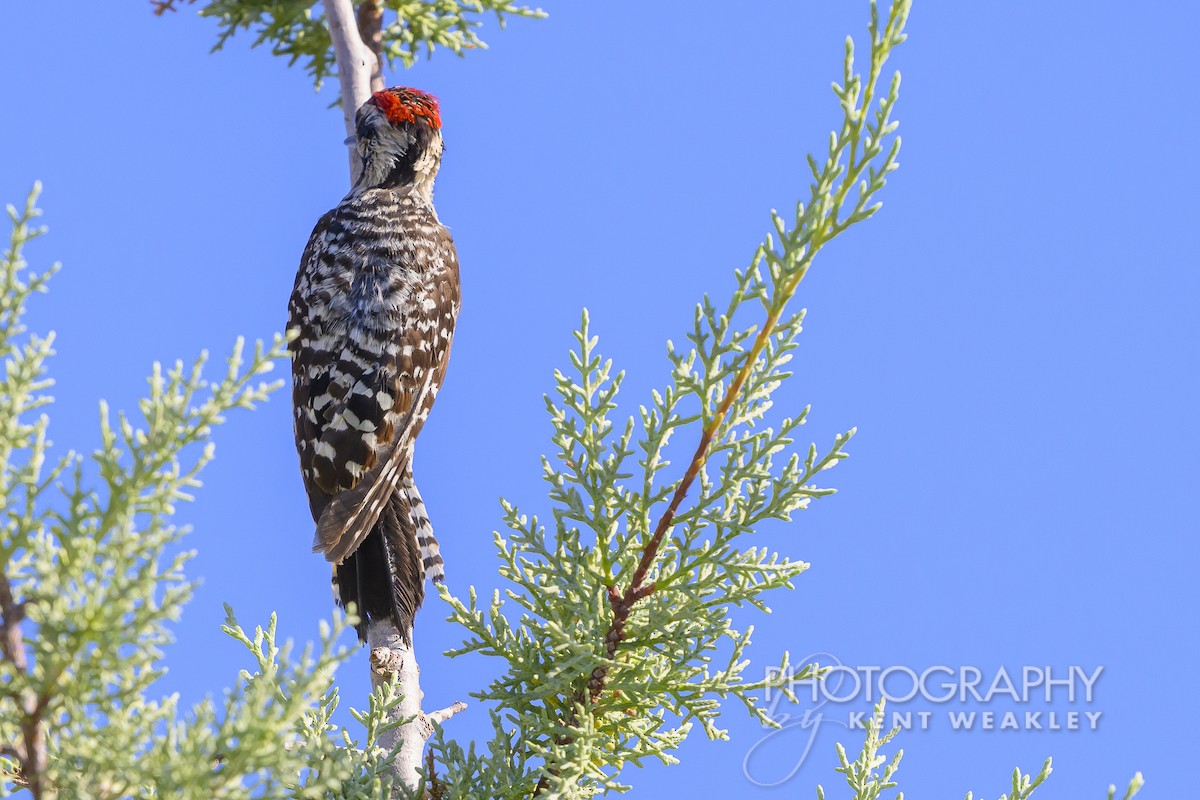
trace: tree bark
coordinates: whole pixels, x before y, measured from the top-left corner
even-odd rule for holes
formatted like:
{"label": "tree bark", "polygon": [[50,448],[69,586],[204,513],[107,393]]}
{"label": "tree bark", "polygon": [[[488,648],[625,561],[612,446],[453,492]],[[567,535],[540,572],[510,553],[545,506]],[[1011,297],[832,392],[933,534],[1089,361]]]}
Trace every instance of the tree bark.
{"label": "tree bark", "polygon": [[382,44],[383,10],[381,0],[363,0],[358,6],[356,14],[356,23],[360,38],[375,56],[375,68],[370,74],[371,92],[379,91],[385,88],[383,77],[383,49]]}
{"label": "tree bark", "polygon": [[[18,696],[14,693],[13,699],[20,704],[23,714],[19,724],[22,739],[13,747],[5,746],[16,758],[19,763],[21,776],[33,800],[41,800],[50,796],[45,783],[45,775],[47,768],[47,750],[43,716],[49,699],[35,696],[32,690],[25,690]],[[14,670],[20,673],[29,673],[29,668],[20,624],[25,617],[25,605],[15,601],[7,575],[0,571],[0,655],[13,665]]]}
{"label": "tree bark", "polygon": [[[373,78],[377,80],[379,88],[383,88],[382,74],[379,60],[372,48],[363,41],[358,32],[358,24],[351,0],[324,0],[325,15],[333,46],[337,65],[342,109],[347,136],[355,135],[355,112],[377,89],[373,87]],[[352,185],[357,179],[362,165],[354,149],[348,153]]]}
{"label": "tree bark", "polygon": [[[390,769],[394,777],[410,788],[416,788],[420,778],[418,769],[421,765],[425,743],[432,734],[435,727],[467,707],[465,703],[457,701],[449,707],[427,714],[421,710],[422,693],[419,683],[420,670],[415,659],[413,648],[389,620],[371,622],[368,628],[368,645],[370,649],[371,678],[373,690],[396,677],[401,700],[394,718],[410,720],[405,725],[380,735],[377,746],[390,750],[399,743],[401,747]],[[408,641],[412,641],[410,628]]]}

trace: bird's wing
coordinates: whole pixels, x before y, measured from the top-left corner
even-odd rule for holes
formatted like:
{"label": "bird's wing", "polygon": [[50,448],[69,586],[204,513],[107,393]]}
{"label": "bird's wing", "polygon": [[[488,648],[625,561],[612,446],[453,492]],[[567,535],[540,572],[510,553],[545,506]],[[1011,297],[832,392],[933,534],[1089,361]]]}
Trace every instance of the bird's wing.
{"label": "bird's wing", "polygon": [[320,305],[313,301],[313,283],[319,270],[323,252],[328,246],[328,236],[336,209],[324,215],[315,226],[304,251],[289,304],[288,330],[295,336],[288,345],[292,355],[292,381],[295,442],[299,456],[302,476],[314,518],[318,518],[329,498],[328,494],[320,490],[314,478],[313,463],[316,443],[320,440],[326,422],[321,405],[328,394],[334,375],[333,354],[326,345],[328,334]]}
{"label": "bird's wing", "polygon": [[[367,325],[349,329],[340,337],[326,337],[336,343],[331,347],[298,349],[324,352],[294,361],[294,376],[304,392],[297,391],[297,425],[303,423],[312,437],[305,479],[318,525],[312,548],[338,564],[357,549],[379,517],[406,470],[413,442],[427,415],[445,369],[458,304],[457,265],[452,243],[446,233],[448,257],[433,260],[434,271],[391,316],[376,336]],[[361,235],[353,240],[346,237],[339,247],[314,247],[313,258],[354,259],[345,272],[333,263],[332,274],[351,274],[356,265],[380,256]]]}
{"label": "bird's wing", "polygon": [[[373,527],[399,485],[411,458],[411,446],[398,443],[384,448],[384,457],[351,488],[336,495],[325,507],[319,517],[312,550],[324,553],[328,561],[338,564],[355,551]],[[411,427],[415,407],[406,414],[405,427]],[[419,400],[428,390],[428,380],[417,395]]]}

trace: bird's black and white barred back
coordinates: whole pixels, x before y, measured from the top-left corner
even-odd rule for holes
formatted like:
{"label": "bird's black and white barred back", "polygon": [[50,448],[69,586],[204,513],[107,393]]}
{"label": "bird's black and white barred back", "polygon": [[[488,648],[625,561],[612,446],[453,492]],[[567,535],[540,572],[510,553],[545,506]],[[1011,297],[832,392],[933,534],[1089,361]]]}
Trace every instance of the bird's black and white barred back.
{"label": "bird's black and white barred back", "polygon": [[334,564],[335,595],[341,604],[355,603],[363,620],[358,633],[364,638],[367,621],[389,617],[406,633],[423,598],[425,577],[444,578],[441,553],[412,475],[414,444],[443,382],[460,302],[458,263],[453,241],[432,207],[432,189],[443,151],[437,100],[417,90],[397,88],[376,93],[357,113],[357,149],[364,162],[361,177],[349,194],[317,223],[301,261],[289,307],[289,328],[299,331],[291,345],[296,444],[316,530],[313,547]]}

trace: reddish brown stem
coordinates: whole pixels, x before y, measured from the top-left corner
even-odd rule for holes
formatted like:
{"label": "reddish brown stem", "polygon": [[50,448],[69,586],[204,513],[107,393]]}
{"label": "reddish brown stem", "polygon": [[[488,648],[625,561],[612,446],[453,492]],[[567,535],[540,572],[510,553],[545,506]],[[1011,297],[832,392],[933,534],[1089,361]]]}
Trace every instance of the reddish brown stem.
{"label": "reddish brown stem", "polygon": [[433,749],[429,748],[426,753],[427,787],[428,796],[430,800],[441,800],[445,795],[446,787],[439,782],[436,772],[436,766],[434,756]]}
{"label": "reddish brown stem", "polygon": [[[706,460],[710,448],[733,403],[745,384],[753,367],[774,331],[782,311],[782,303],[778,308],[770,311],[743,364],[703,433],[690,463],[645,547],[628,586],[620,593],[615,586],[608,586],[608,599],[614,616],[604,639],[607,658],[611,661],[624,637],[631,612],[636,603],[652,594],[657,584],[646,580],[660,550],[662,541],[673,522],[683,500]],[[595,704],[603,692],[607,681],[609,667],[603,664],[593,670],[584,689],[573,694],[573,709],[586,703]],[[548,779],[544,774],[533,793],[535,798],[549,788]],[[566,727],[574,727],[578,721],[577,711],[573,710]],[[556,741],[561,746],[569,745],[572,739],[565,734]],[[802,274],[793,281],[793,286]]]}
{"label": "reddish brown stem", "polygon": [[[16,754],[20,767],[21,777],[34,800],[40,800],[45,794],[45,775],[47,767],[47,751],[42,719],[49,702],[49,696],[36,696],[27,691],[14,699],[19,701],[23,712],[19,725],[22,740],[19,746],[11,749]],[[25,604],[15,602],[7,576],[0,571],[0,646],[4,659],[10,662],[18,673],[28,673],[28,663],[20,624],[25,616]]]}
{"label": "reddish brown stem", "polygon": [[[152,11],[157,16],[161,16],[167,12],[175,12],[178,10],[175,4],[178,0],[150,0],[151,5],[153,6]],[[190,4],[195,2],[195,0],[185,0]]]}
{"label": "reddish brown stem", "polygon": [[[607,654],[611,660],[623,638],[628,619],[634,605],[654,592],[655,584],[645,582],[658,554],[662,541],[673,522],[683,500],[705,462],[714,439],[726,417],[733,402],[741,391],[756,361],[772,335],[781,313],[779,309],[770,311],[752,346],[745,362],[737,374],[709,423],[704,430],[696,450],[666,509],[660,518],[652,535],[647,543],[629,584],[623,593],[618,595],[615,587],[609,587],[609,599],[613,612],[613,619],[605,639]],[[589,681],[589,694],[593,704],[602,692],[607,678],[607,666],[595,668]]]}

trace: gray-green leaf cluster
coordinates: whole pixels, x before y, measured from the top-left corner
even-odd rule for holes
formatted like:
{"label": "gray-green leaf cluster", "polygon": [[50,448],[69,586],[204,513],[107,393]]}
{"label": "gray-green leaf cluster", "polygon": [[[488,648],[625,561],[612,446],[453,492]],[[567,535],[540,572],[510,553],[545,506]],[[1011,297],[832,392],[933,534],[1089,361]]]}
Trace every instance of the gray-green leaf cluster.
{"label": "gray-green leaf cluster", "polygon": [[[894,728],[886,734],[882,733],[885,708],[885,702],[881,699],[874,707],[872,716],[867,720],[865,740],[856,760],[850,761],[844,748],[840,743],[836,747],[839,764],[835,771],[842,774],[850,791],[849,800],[880,800],[886,791],[893,789],[898,785],[895,779],[903,757],[903,750],[899,750],[890,760],[881,751],[899,732],[900,728]],[[1052,773],[1052,760],[1047,758],[1037,776],[1022,773],[1019,768],[1014,770],[1011,780],[1011,793],[999,796],[998,800],[1028,800]],[[1122,800],[1132,800],[1145,783],[1139,771],[1130,781]],[[817,785],[817,800],[825,800],[826,796],[823,786]],[[1116,786],[1109,786],[1108,800],[1114,800]],[[967,792],[965,800],[974,800],[973,792]],[[901,792],[895,795],[895,800],[904,800]]]}
{"label": "gray-green leaf cluster", "polygon": [[282,336],[245,358],[240,340],[217,381],[204,379],[205,357],[164,370],[155,365],[137,415],[113,414],[101,403],[101,447],[88,457],[70,451],[54,457],[48,438],[48,362],[53,336],[27,333],[21,321],[28,301],[45,287],[56,266],[35,274],[25,261],[25,247],[41,235],[36,186],[23,209],[8,208],[14,230],[0,266],[0,350],[6,365],[0,384],[0,606],[3,628],[0,668],[0,797],[27,787],[36,798],[100,799],[133,797],[210,798],[375,798],[384,791],[386,755],[372,746],[397,699],[384,691],[359,718],[368,732],[363,746],[329,721],[339,701],[332,673],[349,651],[334,644],[348,626],[344,617],[323,628],[320,644],[297,655],[275,639],[275,622],[248,635],[230,614],[224,630],[248,649],[252,661],[223,696],[181,709],[178,697],[155,694],[156,682],[163,673],[163,649],[194,585],[182,572],[191,553],[177,548],[184,530],[170,523],[178,501],[188,499],[213,451],[210,435],[232,409],[254,407],[279,386],[261,379],[286,352]]}
{"label": "gray-green leaf cluster", "polygon": [[[454,620],[470,633],[457,654],[477,652],[506,661],[505,672],[476,697],[495,704],[499,750],[465,763],[461,750],[442,742],[440,756],[454,775],[472,775],[478,783],[452,787],[451,797],[471,797],[505,773],[509,791],[501,796],[583,797],[621,788],[622,769],[652,759],[673,763],[673,752],[696,726],[712,739],[726,736],[719,723],[723,700],[733,698],[761,722],[770,722],[757,697],[768,682],[745,677],[752,628],[736,629],[730,611],[741,605],[767,611],[766,592],[788,586],[808,565],[748,544],[746,538],[768,519],[783,520],[833,491],[817,484],[818,474],[840,463],[853,430],[835,437],[830,446],[795,449],[795,439],[809,409],[772,420],[772,397],[789,372],[804,312],[784,313],[814,257],[825,244],[879,209],[876,196],[897,164],[899,144],[891,114],[899,92],[898,74],[880,95],[878,84],[887,57],[903,40],[909,4],[896,1],[882,19],[872,4],[868,68],[864,76],[855,73],[853,42],[847,41],[844,82],[834,87],[843,118],[823,160],[810,159],[813,186],[789,224],[780,217],[746,269],[737,272],[731,299],[719,305],[706,297],[697,307],[687,347],[668,346],[669,382],[641,405],[635,418],[615,418],[623,374],[600,355],[585,312],[569,369],[556,374],[556,397],[547,397],[554,453],[542,461],[552,507],[549,522],[502,503],[508,534],[494,536],[506,587],[481,606],[473,591],[465,602],[447,595]],[[687,507],[677,507],[689,472],[696,480]],[[691,459],[672,464],[678,448],[701,444]],[[508,729],[526,752],[513,762]],[[785,654],[778,676],[792,673]],[[798,671],[802,678],[815,674],[811,664]],[[514,777],[514,763],[527,771]]]}
{"label": "gray-green leaf cluster", "polygon": [[[483,49],[487,47],[479,32],[488,17],[494,18],[502,28],[511,17],[540,19],[546,15],[539,9],[506,0],[381,0],[375,3],[384,13],[381,29],[381,50],[388,67],[411,67],[423,51],[430,56],[436,49],[446,49],[460,56],[473,49]],[[214,50],[219,50],[239,31],[250,32],[255,37],[251,46],[267,45],[274,55],[286,57],[290,64],[301,63],[317,88],[337,72],[331,42],[321,4],[309,0],[208,0],[201,6],[200,15],[217,20],[219,32]]]}

